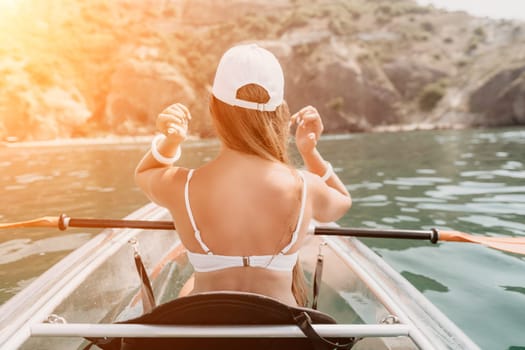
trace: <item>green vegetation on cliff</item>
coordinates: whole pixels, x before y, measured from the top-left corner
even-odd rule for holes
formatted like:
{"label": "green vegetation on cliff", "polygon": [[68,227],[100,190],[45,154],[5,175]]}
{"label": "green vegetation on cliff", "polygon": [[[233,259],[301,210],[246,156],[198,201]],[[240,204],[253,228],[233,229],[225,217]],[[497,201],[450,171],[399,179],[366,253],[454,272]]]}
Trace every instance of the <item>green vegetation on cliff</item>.
{"label": "green vegetation on cliff", "polygon": [[[179,101],[188,105],[194,116],[191,132],[206,137],[213,134],[207,106],[210,86],[218,59],[227,48],[241,41],[257,41],[274,52],[282,62],[286,77],[286,96],[292,111],[306,104],[316,105],[322,114],[328,132],[347,132],[369,130],[379,127],[417,123],[448,127],[456,125],[512,125],[525,123],[525,109],[522,104],[525,88],[525,26],[519,22],[495,21],[418,6],[411,0],[382,1],[346,0],[213,1],[209,0],[92,0],[88,1],[50,0],[45,2],[34,0],[19,0],[0,6],[0,139],[32,140],[115,134],[128,135],[145,135],[153,132],[154,118],[168,104]],[[490,94],[489,105],[485,94]]]}

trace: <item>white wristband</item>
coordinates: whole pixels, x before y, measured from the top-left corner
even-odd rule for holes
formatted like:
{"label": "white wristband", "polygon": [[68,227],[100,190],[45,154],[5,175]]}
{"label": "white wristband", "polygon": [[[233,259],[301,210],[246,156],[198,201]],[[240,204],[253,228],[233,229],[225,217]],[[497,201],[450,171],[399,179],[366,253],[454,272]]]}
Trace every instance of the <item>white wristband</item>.
{"label": "white wristband", "polygon": [[330,162],[325,162],[327,166],[327,168],[325,173],[321,178],[325,183],[334,173],[333,168]]}
{"label": "white wristband", "polygon": [[154,159],[158,162],[165,165],[170,165],[174,163],[180,158],[181,154],[181,150],[180,145],[178,147],[176,153],[173,157],[166,157],[160,154],[157,148],[157,143],[161,140],[165,140],[166,136],[164,134],[160,134],[156,136],[155,136],[152,142],[151,147],[151,153]]}

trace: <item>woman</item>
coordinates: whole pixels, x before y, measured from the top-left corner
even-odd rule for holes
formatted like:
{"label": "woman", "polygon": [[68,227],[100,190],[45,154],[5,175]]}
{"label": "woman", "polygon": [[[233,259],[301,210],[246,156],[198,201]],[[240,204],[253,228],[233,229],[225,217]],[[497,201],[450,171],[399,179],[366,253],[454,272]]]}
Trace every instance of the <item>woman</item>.
{"label": "woman", "polygon": [[[136,182],[152,201],[168,209],[171,213],[182,241],[188,251],[188,258],[195,268],[193,294],[208,291],[230,290],[252,292],[272,297],[290,305],[305,305],[306,299],[300,283],[305,278],[298,269],[297,256],[311,219],[327,222],[339,219],[351,207],[351,198],[344,185],[315,148],[323,129],[321,119],[315,108],[307,106],[291,117],[283,98],[284,88],[283,74],[279,61],[268,51],[254,44],[233,47],[224,54],[217,69],[210,100],[210,109],[215,127],[221,141],[221,150],[215,159],[197,169],[187,169],[173,165],[180,155],[180,144],[185,140],[191,115],[183,104],[173,104],[158,116],[156,126],[161,133],[153,140],[151,149],[140,162],[136,170]],[[292,124],[297,124],[296,144],[308,171],[299,171],[290,165],[287,152],[289,133]]]}

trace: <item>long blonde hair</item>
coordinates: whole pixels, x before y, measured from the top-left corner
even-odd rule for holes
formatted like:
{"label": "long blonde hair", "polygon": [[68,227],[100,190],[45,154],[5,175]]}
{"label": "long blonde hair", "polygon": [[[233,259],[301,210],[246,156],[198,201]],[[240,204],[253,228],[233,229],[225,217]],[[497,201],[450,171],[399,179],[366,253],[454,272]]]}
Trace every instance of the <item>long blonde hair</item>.
{"label": "long blonde hair", "polygon": [[[283,103],[274,111],[258,111],[229,105],[219,100],[212,95],[210,99],[210,110],[219,138],[229,148],[241,152],[258,156],[264,159],[282,163],[291,166],[288,153],[288,148],[290,113],[287,104]],[[292,292],[299,306],[307,306],[307,296],[305,278],[300,264],[298,261],[293,270]],[[257,84],[248,84],[238,89],[236,98],[258,103],[266,103],[270,98],[267,91]]]}
{"label": "long blonde hair", "polygon": [[[289,133],[289,127],[290,113],[285,102],[274,111],[258,111],[229,105],[219,100],[212,95],[210,103],[210,111],[213,117],[215,126],[219,136],[225,145],[230,148],[238,151],[259,156],[265,159],[289,164],[287,148]],[[237,93],[237,98],[258,103],[264,103],[270,99],[266,90],[257,84],[249,84],[240,88]]]}

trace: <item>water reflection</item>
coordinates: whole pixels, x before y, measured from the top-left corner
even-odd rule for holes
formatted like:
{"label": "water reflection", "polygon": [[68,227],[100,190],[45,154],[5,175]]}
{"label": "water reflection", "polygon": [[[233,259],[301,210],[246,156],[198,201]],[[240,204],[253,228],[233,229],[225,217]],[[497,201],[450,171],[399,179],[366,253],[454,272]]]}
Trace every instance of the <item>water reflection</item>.
{"label": "water reflection", "polygon": [[419,285],[419,290],[424,292],[427,291],[432,291],[444,293],[449,291],[448,287],[431,278],[418,274],[407,271],[402,271],[401,274],[404,277],[410,282],[415,285]]}
{"label": "water reflection", "polygon": [[463,177],[474,177],[481,180],[488,179],[494,179],[499,176],[499,177],[512,178],[525,178],[525,171],[512,171],[504,168],[502,169],[492,170],[470,171],[466,171],[459,174]]}
{"label": "water reflection", "polygon": [[464,216],[458,219],[462,221],[480,225],[486,228],[493,228],[500,229],[497,231],[506,230],[516,235],[521,235],[525,236],[525,223],[516,222],[516,217],[510,217],[514,220],[506,220],[501,218],[483,215],[471,215],[469,216]]}
{"label": "water reflection", "polygon": [[37,174],[26,174],[18,176],[15,177],[15,181],[20,184],[29,184],[38,181],[44,181],[53,179],[53,176],[44,176]]}
{"label": "water reflection", "polygon": [[365,182],[355,184],[347,185],[346,187],[349,191],[353,191],[358,189],[362,189],[375,190],[379,189],[384,186],[383,185],[382,183],[376,182],[370,183],[372,182],[363,181]]}
{"label": "water reflection", "polygon": [[450,181],[449,179],[432,177],[411,177],[407,178],[398,178],[394,180],[385,180],[383,184],[391,185],[412,187],[413,186],[432,186],[439,183],[449,183]]}
{"label": "water reflection", "polygon": [[373,195],[373,196],[358,198],[353,199],[354,204],[355,203],[360,203],[361,206],[369,207],[384,206],[388,205],[391,203],[386,196],[382,195]]}
{"label": "water reflection", "polygon": [[59,237],[50,237],[34,241],[28,238],[22,239],[14,239],[0,244],[0,264],[9,264],[24,259],[33,255],[42,255],[47,253],[73,250],[85,243],[91,238],[91,234],[72,234]]}
{"label": "water reflection", "polygon": [[525,295],[525,287],[513,286],[500,286],[507,291],[513,292],[520,293],[524,295]]}
{"label": "water reflection", "polygon": [[416,217],[402,215],[398,215],[394,217],[386,217],[382,219],[382,222],[390,224],[394,224],[410,222],[419,222],[420,220]]}

